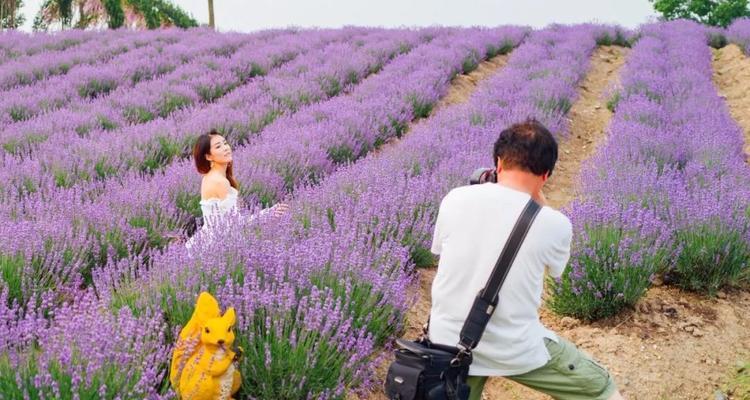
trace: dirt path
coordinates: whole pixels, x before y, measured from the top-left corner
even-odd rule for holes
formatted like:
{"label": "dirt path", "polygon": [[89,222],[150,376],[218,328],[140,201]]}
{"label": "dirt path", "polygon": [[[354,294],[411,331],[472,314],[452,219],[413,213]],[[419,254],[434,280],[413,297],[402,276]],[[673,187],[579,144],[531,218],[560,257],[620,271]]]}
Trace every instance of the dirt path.
{"label": "dirt path", "polygon": [[713,67],[714,73],[713,80],[721,96],[725,98],[731,114],[743,130],[745,139],[745,153],[750,161],[750,95],[750,57],[745,56],[740,48],[733,43],[721,49],[713,51]]}
{"label": "dirt path", "polygon": [[[607,109],[604,94],[607,88],[616,83],[619,73],[625,62],[629,49],[616,46],[603,46],[596,49],[591,59],[590,71],[579,86],[579,96],[570,111],[568,117],[571,121],[569,137],[559,143],[559,155],[555,170],[544,191],[550,205],[555,208],[561,208],[575,198],[578,178],[582,163],[591,156],[606,137],[606,132],[612,113]],[[491,379],[485,388],[484,397],[488,399],[547,399],[547,397],[536,393],[505,379]],[[570,338],[565,333],[561,335]]]}
{"label": "dirt path", "polygon": [[[446,94],[434,106],[429,116],[412,123],[408,128],[405,135],[416,126],[424,123],[441,110],[447,107],[467,102],[476,89],[479,83],[507,64],[509,54],[497,56],[480,63],[476,69],[468,74],[460,74],[453,78]],[[382,145],[373,152],[377,154],[396,146],[400,139],[396,137],[391,137]]]}
{"label": "dirt path", "polygon": [[624,65],[629,49],[615,46],[604,46],[598,48],[592,56],[590,71],[579,88],[579,97],[572,107],[568,117],[571,121],[570,136],[560,143],[558,160],[553,174],[545,187],[545,195],[552,207],[559,208],[567,204],[575,197],[578,177],[582,162],[594,154],[597,147],[606,137],[605,132],[612,114],[606,107],[605,91],[618,77],[620,68]]}

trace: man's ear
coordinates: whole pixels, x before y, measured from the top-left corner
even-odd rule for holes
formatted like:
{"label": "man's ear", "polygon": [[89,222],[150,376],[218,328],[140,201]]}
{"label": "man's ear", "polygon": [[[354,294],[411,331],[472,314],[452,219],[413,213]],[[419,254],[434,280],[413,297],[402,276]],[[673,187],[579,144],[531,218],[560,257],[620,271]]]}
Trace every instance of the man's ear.
{"label": "man's ear", "polygon": [[543,183],[547,181],[549,177],[549,171],[548,171],[544,173],[541,178]]}

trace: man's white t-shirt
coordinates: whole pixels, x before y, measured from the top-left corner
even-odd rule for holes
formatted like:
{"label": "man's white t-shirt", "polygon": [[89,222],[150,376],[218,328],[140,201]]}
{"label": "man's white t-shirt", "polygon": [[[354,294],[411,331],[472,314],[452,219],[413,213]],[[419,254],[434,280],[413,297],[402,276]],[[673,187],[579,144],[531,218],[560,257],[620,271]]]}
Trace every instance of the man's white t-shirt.
{"label": "man's white t-shirt", "polygon": [[[486,283],[499,255],[530,195],[495,183],[458,187],[448,193],[441,203],[433,237],[432,252],[440,255],[437,273],[432,285],[432,302],[429,335],[433,342],[456,346],[460,331],[476,296]],[[545,267],[554,278],[561,275],[569,259],[572,227],[568,218],[552,208],[542,207],[521,246],[499,294],[499,303],[473,355],[470,376],[507,376],[521,374],[545,365],[551,359],[544,343],[544,337],[557,341],[557,336],[540,323],[538,312],[541,302]]]}

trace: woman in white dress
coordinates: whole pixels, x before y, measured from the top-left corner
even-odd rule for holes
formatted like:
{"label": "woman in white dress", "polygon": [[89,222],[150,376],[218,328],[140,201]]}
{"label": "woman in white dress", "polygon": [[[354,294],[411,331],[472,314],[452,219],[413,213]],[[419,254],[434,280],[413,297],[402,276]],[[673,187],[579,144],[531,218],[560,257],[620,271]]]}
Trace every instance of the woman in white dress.
{"label": "woman in white dress", "polygon": [[[199,136],[193,148],[193,156],[197,170],[202,175],[200,204],[203,217],[203,226],[196,234],[187,241],[186,246],[189,250],[199,234],[203,235],[207,234],[206,230],[213,230],[219,219],[233,213],[240,213],[238,184],[233,175],[232,162],[232,150],[224,137],[214,130],[210,132]],[[285,204],[277,204],[269,209],[261,211],[258,216],[271,212],[276,216],[282,215],[289,207]],[[253,215],[251,219],[257,217]]]}

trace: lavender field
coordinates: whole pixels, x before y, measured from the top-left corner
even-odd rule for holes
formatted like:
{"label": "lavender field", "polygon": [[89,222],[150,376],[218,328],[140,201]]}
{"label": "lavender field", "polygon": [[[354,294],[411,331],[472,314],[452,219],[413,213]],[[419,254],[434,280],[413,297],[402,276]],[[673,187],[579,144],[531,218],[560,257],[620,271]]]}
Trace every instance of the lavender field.
{"label": "lavender field", "polygon": [[[649,290],[656,285],[710,303],[730,295],[746,306],[750,273],[750,167],[745,149],[750,143],[750,131],[714,82],[716,43],[739,49],[739,62],[750,65],[750,20],[744,19],[723,30],[683,21],[648,24],[636,30],[590,24],[531,29],[527,27],[386,29],[368,28],[267,30],[249,34],[170,29],[150,31],[69,31],[53,34],[0,33],[0,399],[175,399],[168,377],[171,354],[180,329],[190,319],[197,295],[206,290],[237,311],[236,343],[243,347],[241,399],[361,399],[382,397],[382,368],[394,340],[413,330],[415,310],[428,299],[418,282],[437,265],[429,249],[440,200],[450,189],[465,184],[474,168],[490,165],[492,144],[504,127],[532,116],[545,124],[562,144],[582,134],[570,128],[600,49],[627,49],[624,66],[598,97],[608,114],[600,143],[574,172],[574,201],[557,204],[574,224],[572,257],[562,279],[548,280],[545,309],[582,327],[620,327],[638,319]],[[234,148],[233,161],[243,213],[223,220],[221,239],[201,234],[200,179],[190,156],[196,137],[215,128]],[[457,81],[502,58],[502,65],[475,84],[466,102],[442,103]],[[655,398],[635,368],[613,368],[616,378],[635,382],[622,392],[632,398]],[[750,328],[726,351],[750,358]],[[247,217],[282,201],[291,210],[280,217]],[[687,399],[706,385],[675,392]],[[561,162],[581,148],[562,147]]]}

